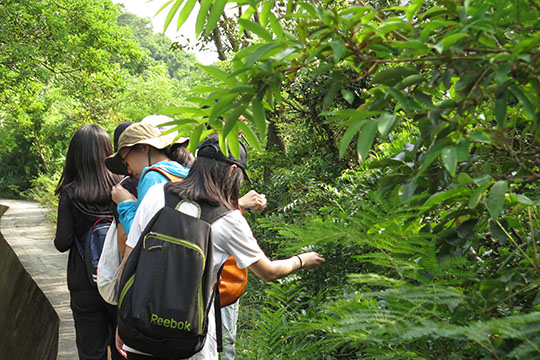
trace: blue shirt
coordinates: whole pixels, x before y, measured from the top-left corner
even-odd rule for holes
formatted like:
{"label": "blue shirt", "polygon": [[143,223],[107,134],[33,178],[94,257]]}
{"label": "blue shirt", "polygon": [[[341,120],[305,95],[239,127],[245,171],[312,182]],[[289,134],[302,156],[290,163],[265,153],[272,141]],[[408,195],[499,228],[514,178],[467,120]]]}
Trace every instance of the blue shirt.
{"label": "blue shirt", "polygon": [[[139,205],[146,193],[153,185],[161,183],[169,182],[169,179],[157,171],[147,171],[150,167],[145,167],[142,173],[143,175],[140,179],[138,185],[138,197],[137,201],[127,200],[129,201],[124,201],[118,204],[117,209],[119,216],[119,220],[127,235],[128,234],[134,217]],[[187,177],[190,169],[174,161],[162,161],[150,166],[153,168],[160,168],[173,175],[184,178]]]}

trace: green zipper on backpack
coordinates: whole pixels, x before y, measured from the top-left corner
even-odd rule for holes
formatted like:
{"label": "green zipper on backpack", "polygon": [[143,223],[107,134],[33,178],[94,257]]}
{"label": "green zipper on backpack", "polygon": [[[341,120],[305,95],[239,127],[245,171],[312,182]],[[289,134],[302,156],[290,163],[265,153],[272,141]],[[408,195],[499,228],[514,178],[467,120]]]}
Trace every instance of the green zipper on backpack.
{"label": "green zipper on backpack", "polygon": [[133,284],[135,276],[135,274],[133,274],[128,280],[123,288],[119,299],[118,308],[120,308],[122,304],[124,298],[127,292],[131,287]]}
{"label": "green zipper on backpack", "polygon": [[[201,248],[194,244],[187,241],[163,234],[160,233],[150,232],[144,238],[145,243],[144,244],[146,249],[146,238],[151,236],[160,240],[165,241],[186,247],[198,252],[202,256],[203,264],[202,273],[204,273],[206,262],[206,258],[204,253]],[[204,304],[202,290],[202,278],[199,285],[198,298],[199,327],[199,330],[201,330],[203,325],[204,319]]]}
{"label": "green zipper on backpack", "polygon": [[[144,239],[146,243],[146,238],[149,237],[153,237],[158,239],[161,240],[169,242],[186,247],[196,251],[202,256],[203,260],[203,272],[204,270],[204,266],[206,259],[205,255],[201,248],[196,245],[185,240],[182,240],[174,237],[159,233],[151,232],[146,235]],[[146,248],[146,244],[145,245],[144,247]]]}

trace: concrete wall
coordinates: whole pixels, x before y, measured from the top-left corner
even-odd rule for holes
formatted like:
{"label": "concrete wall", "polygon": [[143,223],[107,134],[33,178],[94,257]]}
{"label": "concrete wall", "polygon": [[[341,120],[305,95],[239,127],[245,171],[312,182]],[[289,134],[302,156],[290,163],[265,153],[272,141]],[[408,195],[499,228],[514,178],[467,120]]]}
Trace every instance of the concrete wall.
{"label": "concrete wall", "polygon": [[[23,267],[16,255],[0,233],[0,359],[16,360],[21,359],[34,360],[43,360],[56,359],[58,350],[59,317],[50,303],[41,290]],[[8,208],[0,205],[0,217]]]}

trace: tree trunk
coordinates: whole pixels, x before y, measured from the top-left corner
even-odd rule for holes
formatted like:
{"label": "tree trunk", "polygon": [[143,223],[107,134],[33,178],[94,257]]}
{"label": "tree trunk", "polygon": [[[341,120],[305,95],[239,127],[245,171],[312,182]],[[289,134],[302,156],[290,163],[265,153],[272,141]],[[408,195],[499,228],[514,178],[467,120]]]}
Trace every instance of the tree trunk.
{"label": "tree trunk", "polygon": [[226,56],[224,48],[221,40],[221,36],[219,31],[217,27],[216,26],[213,30],[213,38],[218,54],[218,56],[219,60],[224,61],[226,60]]}
{"label": "tree trunk", "polygon": [[[279,135],[275,123],[274,119],[270,118],[269,119],[268,134],[266,146],[266,151],[274,151],[282,154],[285,150],[285,146],[283,141]],[[270,180],[271,174],[271,169],[269,166],[265,166],[263,176],[264,183]]]}

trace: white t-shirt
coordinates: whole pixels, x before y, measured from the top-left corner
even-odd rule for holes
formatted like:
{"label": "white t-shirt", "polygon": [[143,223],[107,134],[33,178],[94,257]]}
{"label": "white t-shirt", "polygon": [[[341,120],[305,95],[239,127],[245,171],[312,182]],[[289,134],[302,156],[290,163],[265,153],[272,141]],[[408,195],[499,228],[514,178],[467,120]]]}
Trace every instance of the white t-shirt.
{"label": "white t-shirt", "polygon": [[[229,256],[233,256],[237,262],[239,269],[248,267],[265,256],[253,235],[249,225],[239,210],[234,210],[215,221],[212,225],[213,255],[213,265],[212,282],[214,282],[219,269]],[[138,208],[129,233],[126,245],[132,248],[136,246],[143,231],[147,224],[158,211],[165,206],[164,189],[164,184],[156,184],[149,189]],[[213,305],[209,313],[209,323],[208,334],[204,348],[190,359],[218,359],[217,350],[214,312]],[[189,215],[197,214],[196,206],[189,203],[183,203],[179,210]],[[139,353],[139,352],[124,345],[124,350]]]}

